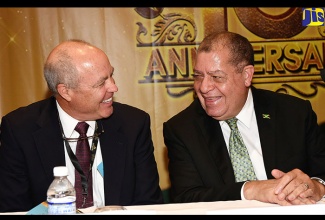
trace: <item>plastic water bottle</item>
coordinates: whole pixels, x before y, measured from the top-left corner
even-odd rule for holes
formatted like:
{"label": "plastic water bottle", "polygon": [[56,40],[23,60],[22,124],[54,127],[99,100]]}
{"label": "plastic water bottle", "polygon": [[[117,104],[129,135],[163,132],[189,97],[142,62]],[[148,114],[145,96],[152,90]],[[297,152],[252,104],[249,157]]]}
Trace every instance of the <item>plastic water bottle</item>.
{"label": "plastic water bottle", "polygon": [[50,185],[47,192],[48,212],[49,215],[59,215],[76,214],[76,194],[75,190],[73,186],[67,177],[68,175],[68,171],[67,167],[63,166],[59,166],[53,168],[54,180]]}

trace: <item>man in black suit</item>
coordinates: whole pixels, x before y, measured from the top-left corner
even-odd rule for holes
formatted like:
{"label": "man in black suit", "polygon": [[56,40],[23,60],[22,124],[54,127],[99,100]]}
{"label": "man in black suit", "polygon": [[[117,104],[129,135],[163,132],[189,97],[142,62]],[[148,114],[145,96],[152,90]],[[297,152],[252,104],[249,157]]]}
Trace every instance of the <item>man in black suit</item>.
{"label": "man in black suit", "polygon": [[96,150],[92,146],[93,160],[92,172],[93,186],[93,205],[97,206],[114,205],[138,205],[163,203],[162,193],[159,184],[159,177],[156,162],[154,156],[154,148],[151,135],[149,114],[142,110],[122,103],[113,102],[113,96],[118,90],[113,77],[114,69],[105,53],[100,49],[81,40],[68,40],[55,47],[48,57],[44,67],[44,75],[49,88],[54,95],[50,98],[16,109],[2,118],[1,125],[0,170],[0,212],[27,211],[46,200],[47,190],[53,179],[53,166],[67,166],[69,170],[69,179],[73,184],[75,180],[75,169],[68,152],[68,148],[75,152],[76,146],[76,141],[64,142],[64,139],[78,138],[79,134],[74,129],[78,122],[84,121],[89,124],[87,136],[91,147],[92,140],[99,136]]}
{"label": "man in black suit", "polygon": [[[194,88],[197,97],[188,107],[164,123],[163,128],[164,141],[168,150],[169,164],[169,172],[171,184],[170,194],[172,202],[194,202],[236,200],[247,199],[284,205],[313,204],[322,199],[325,193],[325,139],[317,123],[317,117],[309,101],[285,94],[254,88],[251,84],[254,72],[254,58],[253,49],[249,41],[244,37],[238,34],[230,32],[212,33],[204,39],[198,48],[194,70]],[[230,128],[225,121],[234,117],[238,119],[237,125],[249,153],[257,179],[246,179],[236,182],[230,156],[228,152],[229,146]]]}

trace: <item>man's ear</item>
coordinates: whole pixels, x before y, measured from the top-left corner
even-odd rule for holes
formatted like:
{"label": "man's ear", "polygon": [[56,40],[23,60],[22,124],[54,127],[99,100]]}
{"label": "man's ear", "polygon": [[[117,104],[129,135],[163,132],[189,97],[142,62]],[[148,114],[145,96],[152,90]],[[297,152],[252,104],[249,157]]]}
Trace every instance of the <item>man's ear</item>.
{"label": "man's ear", "polygon": [[245,86],[249,87],[251,84],[254,74],[254,66],[252,65],[248,65],[244,67],[244,72],[243,70],[245,81]]}
{"label": "man's ear", "polygon": [[58,84],[57,86],[57,90],[60,96],[64,99],[68,101],[72,100],[71,99],[69,92],[69,89],[65,86],[67,85],[60,83],[62,84]]}

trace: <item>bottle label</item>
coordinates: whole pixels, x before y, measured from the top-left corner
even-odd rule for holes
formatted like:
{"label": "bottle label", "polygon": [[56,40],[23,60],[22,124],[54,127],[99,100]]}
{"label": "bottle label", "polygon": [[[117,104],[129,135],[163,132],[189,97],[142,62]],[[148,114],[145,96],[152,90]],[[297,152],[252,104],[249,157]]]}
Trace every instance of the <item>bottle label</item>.
{"label": "bottle label", "polygon": [[76,214],[76,204],[75,202],[71,202],[59,203],[48,202],[48,214],[51,215],[61,215],[72,214]]}

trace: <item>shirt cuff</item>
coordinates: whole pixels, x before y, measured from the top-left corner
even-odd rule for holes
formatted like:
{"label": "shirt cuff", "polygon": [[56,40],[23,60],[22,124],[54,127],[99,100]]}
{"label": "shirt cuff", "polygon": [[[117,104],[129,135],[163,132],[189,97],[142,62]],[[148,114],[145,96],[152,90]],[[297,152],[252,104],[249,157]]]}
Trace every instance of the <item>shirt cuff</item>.
{"label": "shirt cuff", "polygon": [[243,190],[246,183],[250,181],[246,181],[242,186],[241,191],[241,199],[243,200],[247,200],[244,196],[244,191]]}

